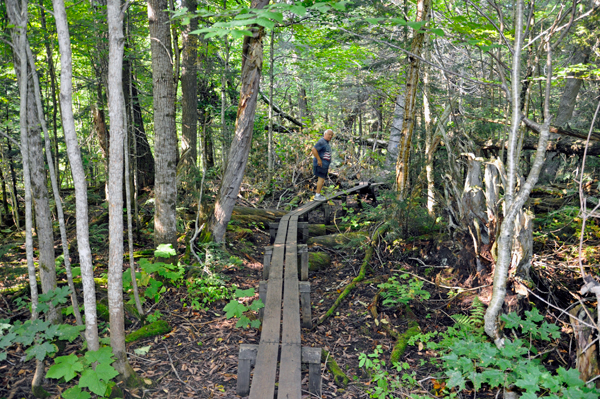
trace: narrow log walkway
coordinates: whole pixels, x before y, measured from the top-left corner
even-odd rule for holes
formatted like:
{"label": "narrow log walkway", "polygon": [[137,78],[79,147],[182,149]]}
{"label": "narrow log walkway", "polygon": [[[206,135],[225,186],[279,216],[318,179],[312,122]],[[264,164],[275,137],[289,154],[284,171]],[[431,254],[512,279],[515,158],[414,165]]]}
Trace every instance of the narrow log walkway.
{"label": "narrow log walkway", "polygon": [[[261,337],[259,345],[241,344],[239,353],[237,394],[241,396],[248,396],[252,399],[300,399],[302,395],[301,363],[309,363],[309,392],[320,397],[321,385],[320,374],[321,348],[301,347],[301,327],[312,329],[310,294],[310,284],[306,281],[308,277],[308,253],[305,243],[308,238],[308,213],[320,207],[324,207],[325,223],[329,225],[331,214],[327,201],[312,201],[287,214],[277,223],[271,225],[271,247],[266,247],[263,272],[263,279],[260,283],[260,296],[265,306],[261,313],[263,322]],[[362,193],[374,196],[370,183],[360,183],[354,187],[331,195],[326,199],[344,198],[351,194]],[[301,282],[298,278],[298,254],[301,259]],[[276,380],[278,363],[279,369],[278,389],[276,397]],[[253,365],[254,371],[250,387],[250,374]],[[302,324],[301,321],[300,302],[302,306]]]}

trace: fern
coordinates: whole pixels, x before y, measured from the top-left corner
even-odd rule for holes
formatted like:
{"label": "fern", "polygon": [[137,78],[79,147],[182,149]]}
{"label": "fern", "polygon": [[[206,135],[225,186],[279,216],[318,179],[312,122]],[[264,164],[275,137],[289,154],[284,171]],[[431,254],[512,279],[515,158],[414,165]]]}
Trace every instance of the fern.
{"label": "fern", "polygon": [[451,316],[459,326],[466,328],[470,330],[475,330],[480,329],[483,325],[484,321],[485,309],[485,305],[480,301],[478,297],[475,297],[472,303],[470,312],[470,316],[459,314]]}

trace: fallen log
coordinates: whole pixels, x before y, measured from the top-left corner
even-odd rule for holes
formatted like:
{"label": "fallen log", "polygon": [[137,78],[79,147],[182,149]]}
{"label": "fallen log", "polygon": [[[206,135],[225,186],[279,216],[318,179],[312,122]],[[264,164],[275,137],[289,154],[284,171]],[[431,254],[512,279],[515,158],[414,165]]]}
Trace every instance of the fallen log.
{"label": "fallen log", "polygon": [[345,233],[335,234],[320,236],[309,238],[307,242],[308,246],[313,246],[315,245],[324,247],[334,249],[338,247],[349,243],[353,240],[357,239],[361,239],[363,241],[368,239],[368,235],[363,232],[351,232]]}
{"label": "fallen log", "polygon": [[[586,141],[582,139],[577,139],[569,137],[560,137],[555,140],[549,141],[546,149],[550,152],[556,152],[571,155],[584,155]],[[506,142],[502,141],[495,141],[491,139],[485,140],[479,140],[473,137],[473,141],[484,150],[500,150],[503,145],[506,149]],[[588,146],[587,155],[600,155],[600,141],[590,141]],[[523,140],[523,150],[537,150],[538,140],[533,138],[528,138]]]}

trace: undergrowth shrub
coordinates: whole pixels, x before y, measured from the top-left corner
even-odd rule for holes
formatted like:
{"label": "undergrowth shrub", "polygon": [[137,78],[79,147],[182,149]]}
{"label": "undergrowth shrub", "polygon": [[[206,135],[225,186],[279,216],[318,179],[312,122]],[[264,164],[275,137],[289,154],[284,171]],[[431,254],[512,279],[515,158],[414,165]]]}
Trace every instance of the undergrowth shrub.
{"label": "undergrowth shrub", "polygon": [[[409,345],[418,345],[421,351],[424,347],[440,356],[432,361],[439,367],[438,373],[434,374],[437,385],[433,390],[436,397],[463,397],[462,391],[466,389],[477,392],[483,389],[493,392],[500,390],[516,391],[522,399],[546,398],[553,399],[565,398],[574,399],[598,399],[600,390],[590,386],[580,379],[578,370],[561,367],[557,369],[549,368],[542,362],[545,353],[538,349],[561,337],[559,327],[546,321],[536,308],[525,312],[524,318],[514,313],[502,315],[504,327],[513,339],[506,338],[504,346],[500,349],[486,336],[483,327],[484,305],[475,297],[470,315],[454,315],[455,325],[442,332],[435,331],[416,335],[409,339]],[[370,397],[380,399],[406,397],[405,391],[414,387],[415,377],[404,373],[402,364],[393,365],[389,368],[385,368],[385,363],[380,359],[381,351],[377,349],[371,354],[363,354],[359,356],[361,367],[367,370],[375,387],[367,389]],[[424,396],[410,395],[414,398],[425,398]]]}

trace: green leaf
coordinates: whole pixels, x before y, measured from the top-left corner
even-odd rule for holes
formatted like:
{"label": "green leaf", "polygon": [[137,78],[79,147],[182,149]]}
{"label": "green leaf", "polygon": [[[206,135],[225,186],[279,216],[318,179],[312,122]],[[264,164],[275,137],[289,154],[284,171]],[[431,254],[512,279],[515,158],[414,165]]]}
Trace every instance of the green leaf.
{"label": "green leaf", "polygon": [[44,360],[47,354],[51,354],[57,352],[58,350],[57,346],[48,342],[43,342],[43,343],[32,346],[26,350],[26,360],[29,360],[34,357],[40,361]]}
{"label": "green leaf", "polygon": [[79,267],[75,267],[73,268],[72,269],[72,276],[74,277],[81,276],[81,268]]}
{"label": "green leaf", "polygon": [[569,386],[580,387],[584,385],[584,382],[579,378],[580,374],[577,369],[571,369],[567,370],[562,367],[560,367],[557,371],[558,374],[565,383]]}
{"label": "green leaf", "polygon": [[[528,374],[526,379],[517,379],[515,383],[515,385],[521,388],[526,390],[529,393],[533,393],[537,392],[540,388],[537,382],[537,379],[529,379],[529,375]],[[534,398],[536,397],[534,394]]]}
{"label": "green leaf", "polygon": [[234,296],[237,298],[240,298],[251,297],[255,295],[255,291],[254,288],[250,288],[245,290],[236,289]]}
{"label": "green leaf", "polygon": [[80,332],[86,330],[84,325],[80,326],[76,326],[64,324],[61,324],[58,329],[56,336],[61,340],[67,340],[70,342],[72,342],[78,337]]}
{"label": "green leaf", "polygon": [[250,322],[250,326],[253,328],[259,328],[261,324],[261,321],[259,319],[255,319]]}
{"label": "green leaf", "polygon": [[505,380],[504,374],[502,371],[494,369],[489,369],[491,370],[486,370],[482,372],[482,375],[485,380],[492,388],[500,386],[504,383],[504,378]]}
{"label": "green leaf", "polygon": [[383,18],[367,18],[364,20],[373,25],[378,25]]}
{"label": "green leaf", "polygon": [[539,322],[543,320],[544,318],[544,316],[540,314],[537,308],[534,308],[530,311],[525,311],[525,313],[528,319],[530,319],[534,322]]}
{"label": "green leaf", "polygon": [[344,11],[346,10],[345,6],[346,2],[342,1],[337,2],[331,3],[332,8],[339,11]]}
{"label": "green leaf", "polygon": [[250,31],[246,30],[233,30],[229,32],[231,33],[231,34],[234,39],[240,39],[244,37],[245,36],[252,36],[252,34]]}
{"label": "green leaf", "polygon": [[256,20],[256,24],[257,24],[264,27],[268,29],[272,29],[275,27],[275,23],[272,21],[268,19],[262,18],[260,18]]}
{"label": "green leaf", "polygon": [[83,370],[83,366],[79,359],[75,354],[70,354],[72,355],[56,357],[54,365],[50,367],[46,375],[47,378],[52,378],[57,379],[64,378],[66,383],[77,376],[77,372],[81,372]]}
{"label": "green leaf", "polygon": [[439,28],[432,28],[431,27],[430,32],[436,35],[441,37],[445,36],[445,34],[443,30]]}
{"label": "green leaf", "polygon": [[162,258],[168,258],[176,255],[176,251],[173,247],[172,244],[160,244],[154,253],[155,257]]}
{"label": "green leaf", "polygon": [[257,299],[256,299],[250,304],[249,309],[250,310],[254,311],[258,311],[259,309],[264,308],[264,305],[261,299],[259,298]]}
{"label": "green leaf", "polygon": [[80,386],[75,386],[66,390],[62,393],[62,397],[65,399],[90,399],[91,397],[90,393],[85,391],[82,391]]}
{"label": "green leaf", "polygon": [[13,332],[11,332],[1,337],[0,338],[0,349],[3,348],[10,346],[13,342],[17,336],[17,334]]}
{"label": "green leaf", "polygon": [[299,5],[294,5],[290,7],[290,11],[299,16],[304,16],[306,13],[306,9],[304,6],[297,4]]}
{"label": "green leaf", "polygon": [[260,15],[266,18],[269,18],[276,21],[280,23],[283,23],[283,14],[279,12],[266,11],[262,11]]}
{"label": "green leaf", "polygon": [[113,354],[112,352],[112,348],[108,346],[103,347],[96,351],[90,351],[86,352],[85,357],[87,361],[91,364],[96,362],[100,364],[110,364],[115,361],[112,358]]}
{"label": "green leaf", "polygon": [[109,381],[118,375],[119,375],[119,372],[113,367],[110,364],[102,363],[96,367],[96,372],[99,378],[103,380],[108,382]]}
{"label": "green leaf", "polygon": [[427,21],[409,21],[408,20],[407,25],[416,31],[420,30],[427,22]]}
{"label": "green leaf", "polygon": [[226,313],[226,318],[229,319],[233,317],[241,317],[243,314],[247,309],[248,308],[244,305],[235,300],[231,300],[223,309]]}
{"label": "green leaf", "polygon": [[523,399],[536,399],[539,397],[534,393],[529,391],[523,394],[522,394],[520,398]]}
{"label": "green leaf", "polygon": [[454,370],[447,372],[448,378],[447,383],[448,387],[452,388],[453,387],[459,387],[459,390],[463,390],[465,387],[466,381],[465,379],[459,371]]}
{"label": "green leaf", "polygon": [[247,316],[243,315],[242,315],[236,324],[236,328],[241,328],[239,327],[245,328],[249,325],[251,321]]}
{"label": "green leaf", "polygon": [[393,18],[389,20],[391,21],[393,25],[398,25],[405,26],[407,25],[407,21],[401,18]]}
{"label": "green leaf", "polygon": [[79,382],[79,387],[86,387],[92,392],[102,397],[106,394],[107,383],[100,378],[96,371],[95,371],[90,368],[85,370],[81,375]]}
{"label": "green leaf", "polygon": [[157,302],[160,297],[160,293],[159,291],[163,284],[162,282],[152,279],[149,284],[144,293],[144,295],[148,298],[152,298]]}
{"label": "green leaf", "polygon": [[0,361],[4,361],[7,357],[7,352],[0,352]]}

